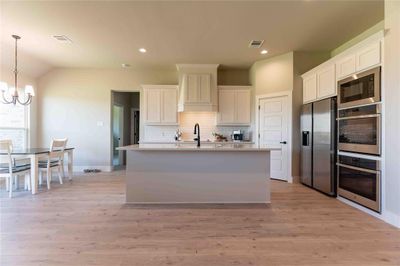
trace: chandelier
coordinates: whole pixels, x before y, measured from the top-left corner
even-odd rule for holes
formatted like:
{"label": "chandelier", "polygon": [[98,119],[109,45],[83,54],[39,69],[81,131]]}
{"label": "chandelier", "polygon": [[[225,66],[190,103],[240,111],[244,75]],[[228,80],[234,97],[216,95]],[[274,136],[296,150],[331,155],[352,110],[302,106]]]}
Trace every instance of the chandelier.
{"label": "chandelier", "polygon": [[12,35],[12,38],[16,39],[15,40],[15,57],[14,80],[14,86],[9,88],[7,82],[0,81],[0,89],[2,96],[2,102],[5,104],[12,104],[16,105],[17,102],[22,105],[29,105],[32,101],[32,99],[34,95],[34,89],[32,85],[26,85],[24,91],[25,95],[24,100],[21,100],[20,97],[18,90],[19,90],[18,85],[18,80],[17,57],[17,43],[20,38],[21,40],[21,37],[17,35]]}

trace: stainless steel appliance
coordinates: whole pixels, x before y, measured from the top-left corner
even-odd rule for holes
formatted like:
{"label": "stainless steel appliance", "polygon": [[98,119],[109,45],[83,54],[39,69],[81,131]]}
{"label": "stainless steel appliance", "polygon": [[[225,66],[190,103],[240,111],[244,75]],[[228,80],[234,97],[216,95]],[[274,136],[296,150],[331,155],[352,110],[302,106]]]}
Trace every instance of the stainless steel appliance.
{"label": "stainless steel appliance", "polygon": [[381,124],[380,103],[371,105],[339,110],[338,125],[338,146],[339,150],[346,151],[379,155],[381,151]]}
{"label": "stainless steel appliance", "polygon": [[336,97],[335,97],[304,105],[303,106],[301,120],[301,140],[302,144],[301,153],[301,175],[300,179],[302,183],[329,195],[336,196],[336,152],[337,148],[336,141]]}
{"label": "stainless steel appliance", "polygon": [[342,155],[338,155],[337,169],[338,173],[338,194],[343,197],[360,204],[377,212],[381,212],[381,174],[380,161]]}
{"label": "stainless steel appliance", "polygon": [[232,140],[238,141],[242,141],[243,139],[243,132],[240,130],[235,130],[234,132],[233,130],[232,136]]}
{"label": "stainless steel appliance", "polygon": [[345,79],[338,82],[338,105],[339,109],[344,108],[378,102],[382,99],[380,94],[381,90],[380,86],[381,74],[381,67],[377,67],[364,72],[359,74],[355,74],[350,77]]}

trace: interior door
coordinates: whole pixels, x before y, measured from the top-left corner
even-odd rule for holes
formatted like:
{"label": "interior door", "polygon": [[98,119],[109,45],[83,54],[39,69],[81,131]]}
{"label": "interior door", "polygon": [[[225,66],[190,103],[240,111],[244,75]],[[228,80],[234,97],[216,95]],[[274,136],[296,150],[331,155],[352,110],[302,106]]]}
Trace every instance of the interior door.
{"label": "interior door", "polygon": [[260,147],[275,148],[280,148],[280,150],[271,151],[271,178],[288,181],[288,162],[289,158],[288,149],[288,96],[283,96],[281,97],[277,97],[261,99],[259,103],[259,139]]}

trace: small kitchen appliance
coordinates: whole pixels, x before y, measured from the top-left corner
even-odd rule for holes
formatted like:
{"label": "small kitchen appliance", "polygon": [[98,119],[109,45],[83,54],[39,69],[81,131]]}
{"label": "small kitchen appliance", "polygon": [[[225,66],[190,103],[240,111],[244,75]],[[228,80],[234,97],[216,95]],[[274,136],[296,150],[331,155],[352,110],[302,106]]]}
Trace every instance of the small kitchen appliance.
{"label": "small kitchen appliance", "polygon": [[243,132],[240,130],[235,130],[234,132],[233,130],[232,136],[232,140],[237,141],[243,141]]}

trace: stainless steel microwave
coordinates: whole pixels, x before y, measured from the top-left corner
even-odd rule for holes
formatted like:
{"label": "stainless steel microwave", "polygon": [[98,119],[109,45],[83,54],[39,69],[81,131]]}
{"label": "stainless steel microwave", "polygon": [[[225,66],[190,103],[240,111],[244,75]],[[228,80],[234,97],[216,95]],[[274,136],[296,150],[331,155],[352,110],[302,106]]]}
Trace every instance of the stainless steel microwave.
{"label": "stainless steel microwave", "polygon": [[344,79],[338,82],[338,109],[368,104],[381,101],[381,67],[377,67],[361,73],[352,75],[351,77]]}

